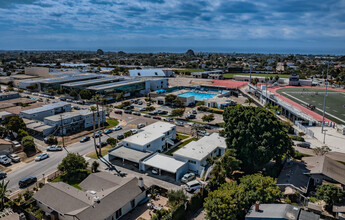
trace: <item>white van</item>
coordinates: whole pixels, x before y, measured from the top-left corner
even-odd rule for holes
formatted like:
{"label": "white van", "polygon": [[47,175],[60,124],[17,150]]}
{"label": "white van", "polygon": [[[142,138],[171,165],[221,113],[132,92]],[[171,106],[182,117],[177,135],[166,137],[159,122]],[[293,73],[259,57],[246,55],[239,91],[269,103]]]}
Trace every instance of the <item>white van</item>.
{"label": "white van", "polygon": [[193,192],[201,188],[201,187],[203,183],[197,180],[192,180],[194,181],[187,182],[186,185],[186,191],[189,192]]}

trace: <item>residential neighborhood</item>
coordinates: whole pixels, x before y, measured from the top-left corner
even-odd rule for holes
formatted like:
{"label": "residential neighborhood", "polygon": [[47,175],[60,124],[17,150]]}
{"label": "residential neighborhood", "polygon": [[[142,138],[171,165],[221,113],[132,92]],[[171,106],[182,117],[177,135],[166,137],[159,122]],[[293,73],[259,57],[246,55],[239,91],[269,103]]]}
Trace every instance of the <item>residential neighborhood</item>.
{"label": "residential neighborhood", "polygon": [[214,1],[150,0],[82,0],[76,1],[2,0],[0,7],[0,220],[318,220],[345,219],[345,0],[320,1],[294,0],[275,1],[221,0]]}

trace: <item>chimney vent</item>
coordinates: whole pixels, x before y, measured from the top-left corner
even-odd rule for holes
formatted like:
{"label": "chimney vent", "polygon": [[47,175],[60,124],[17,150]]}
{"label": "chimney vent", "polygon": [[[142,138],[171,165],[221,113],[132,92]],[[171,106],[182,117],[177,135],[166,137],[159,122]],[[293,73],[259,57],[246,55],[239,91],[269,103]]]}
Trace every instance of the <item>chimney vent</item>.
{"label": "chimney vent", "polygon": [[260,209],[260,204],[258,200],[255,204],[255,210],[257,213]]}
{"label": "chimney vent", "polygon": [[138,181],[138,185],[140,188],[144,188],[144,184],[143,179],[142,177],[139,177]]}

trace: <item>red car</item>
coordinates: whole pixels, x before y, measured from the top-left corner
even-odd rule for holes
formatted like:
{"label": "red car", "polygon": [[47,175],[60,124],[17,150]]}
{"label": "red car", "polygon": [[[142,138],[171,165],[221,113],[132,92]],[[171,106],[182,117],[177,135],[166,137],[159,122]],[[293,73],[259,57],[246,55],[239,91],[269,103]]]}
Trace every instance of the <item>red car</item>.
{"label": "red car", "polygon": [[123,111],[117,110],[113,112],[116,114],[122,114],[122,112]]}
{"label": "red car", "polygon": [[151,118],[161,120],[161,117],[157,116],[154,116]]}

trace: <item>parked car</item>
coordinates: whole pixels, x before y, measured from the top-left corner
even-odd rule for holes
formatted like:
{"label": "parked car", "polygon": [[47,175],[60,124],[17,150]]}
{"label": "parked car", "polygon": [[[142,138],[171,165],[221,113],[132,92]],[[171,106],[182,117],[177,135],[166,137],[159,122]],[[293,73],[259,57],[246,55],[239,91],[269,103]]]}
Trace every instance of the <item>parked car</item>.
{"label": "parked car", "polygon": [[144,103],[141,101],[142,100],[138,101],[138,103],[136,104],[141,105]]}
{"label": "parked car", "polygon": [[66,98],[60,97],[59,99],[62,101],[66,101]]}
{"label": "parked car", "polygon": [[116,126],[111,130],[116,131],[123,129],[122,128],[122,126]]}
{"label": "parked car", "polygon": [[200,131],[199,130],[198,135],[203,136],[208,136],[211,134],[205,131]]}
{"label": "parked car", "polygon": [[144,108],[142,108],[138,111],[146,111],[146,110],[145,106]]}
{"label": "parked car", "polygon": [[66,99],[67,102],[72,102],[74,100],[70,99]]}
{"label": "parked car", "polygon": [[136,129],[130,129],[131,133],[134,134],[138,133],[138,130]]}
{"label": "parked car", "polygon": [[86,142],[90,140],[90,137],[89,136],[85,136],[81,138],[80,141],[81,143]]}
{"label": "parked car", "polygon": [[192,110],[192,114],[195,114],[193,115],[197,114],[197,111],[196,110]]}
{"label": "parked car", "polygon": [[4,165],[7,165],[11,164],[11,159],[9,158],[5,155],[0,155],[0,163]]}
{"label": "parked car", "polygon": [[61,146],[53,145],[47,147],[47,151],[62,151],[63,150]]}
{"label": "parked car", "polygon": [[147,106],[151,106],[151,103],[146,103]]}
{"label": "parked car", "polygon": [[19,183],[18,182],[20,188],[23,188],[33,183],[37,182],[37,178],[33,176],[28,176],[30,177],[26,177],[20,180]]}
{"label": "parked car", "polygon": [[192,180],[194,181],[187,182],[186,185],[186,191],[189,192],[193,192],[201,188],[202,183],[196,180]]}
{"label": "parked car", "polygon": [[141,113],[137,112],[133,112],[133,115],[141,116]]}
{"label": "parked car", "polygon": [[124,110],[130,110],[135,108],[133,107],[135,106],[132,105],[124,107]]}
{"label": "parked car", "polygon": [[187,116],[186,114],[186,119],[195,119],[196,117],[196,116],[192,114],[188,114]]}
{"label": "parked car", "polygon": [[0,179],[3,179],[7,177],[7,173],[5,172],[0,172]]}
{"label": "parked car", "polygon": [[47,153],[42,153],[38,155],[35,159],[35,161],[39,161],[49,158],[49,154]]}
{"label": "parked car", "polygon": [[206,129],[212,129],[212,127],[210,125],[206,124],[202,126]]}
{"label": "parked car", "polygon": [[310,148],[311,144],[308,142],[300,142],[302,143],[297,143],[297,146],[300,147],[306,148]]}
{"label": "parked car", "polygon": [[118,134],[120,135],[117,135],[117,139],[120,140],[124,139],[126,137],[122,134]]}
{"label": "parked car", "polygon": [[117,114],[121,114],[124,113],[120,110],[115,110],[114,113]]}
{"label": "parked car", "polygon": [[11,154],[7,156],[11,159],[12,162],[20,162],[20,158],[21,159],[17,154]]}
{"label": "parked car", "polygon": [[151,115],[145,114],[144,113],[143,117],[151,118]]}
{"label": "parked car", "polygon": [[140,129],[146,126],[144,125],[146,124],[141,123],[137,125],[137,128]]}
{"label": "parked car", "polygon": [[96,147],[100,147],[98,146],[103,147],[107,146],[107,143],[102,141],[103,142],[101,142],[97,144],[96,143]]}
{"label": "parked car", "polygon": [[95,132],[93,136],[94,138],[98,138],[98,137],[102,136],[102,132],[100,131],[96,131],[98,132]]}
{"label": "parked car", "polygon": [[184,126],[184,122],[180,121],[176,121],[175,124],[175,125],[180,126],[184,127],[182,126]]}
{"label": "parked car", "polygon": [[168,111],[160,110],[155,111],[158,113],[156,114],[164,115],[168,114]]}
{"label": "parked car", "polygon": [[78,106],[74,106],[72,107],[76,110],[80,110],[81,108]]}
{"label": "parked car", "polygon": [[154,116],[151,118],[161,120],[161,117],[157,116]]}
{"label": "parked car", "polygon": [[108,129],[104,131],[104,134],[109,134],[113,132],[113,130],[112,129]]}
{"label": "parked car", "polygon": [[124,113],[128,114],[132,114],[132,111],[130,110],[125,110]]}
{"label": "parked car", "polygon": [[196,177],[197,176],[193,173],[188,173],[186,174],[181,178],[181,182],[186,183],[195,179]]}
{"label": "parked car", "polygon": [[153,168],[151,172],[152,172],[152,174],[158,175],[159,174],[159,170],[157,168]]}
{"label": "parked car", "polygon": [[175,119],[166,117],[162,120],[169,122],[175,121],[173,120]]}

